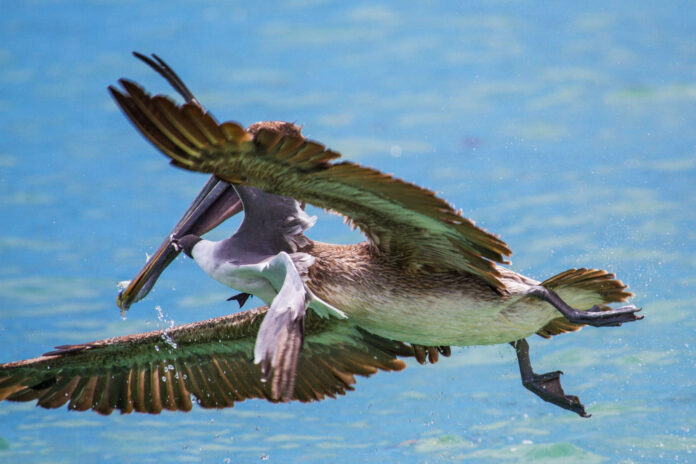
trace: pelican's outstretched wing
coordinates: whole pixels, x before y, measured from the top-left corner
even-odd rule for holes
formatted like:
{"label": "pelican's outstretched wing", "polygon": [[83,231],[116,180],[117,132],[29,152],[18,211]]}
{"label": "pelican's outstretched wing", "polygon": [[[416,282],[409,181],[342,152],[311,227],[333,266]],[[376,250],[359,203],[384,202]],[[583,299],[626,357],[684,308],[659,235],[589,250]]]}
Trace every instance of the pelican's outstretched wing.
{"label": "pelican's outstretched wing", "polygon": [[273,123],[252,133],[232,122],[218,123],[198,106],[190,103],[179,106],[165,96],[152,97],[135,83],[121,79],[125,92],[109,87],[114,98],[137,128],[158,148],[171,158],[174,165],[193,171],[212,173],[230,183],[254,186],[269,193],[291,197],[344,215],[365,233],[377,252],[389,255],[390,259],[401,264],[406,270],[423,266],[440,270],[453,270],[478,275],[496,289],[502,289],[499,274],[493,262],[502,262],[511,253],[506,244],[498,238],[477,227],[432,192],[375,170],[349,162],[333,163],[340,155],[318,143],[272,130]]}
{"label": "pelican's outstretched wing", "polygon": [[[57,408],[69,402],[68,408],[78,410],[92,409],[102,414],[109,414],[115,409],[124,413],[137,412],[160,413],[163,409],[188,411],[192,408],[191,395],[204,408],[223,408],[248,398],[272,399],[270,383],[262,382],[261,366],[253,363],[254,342],[267,307],[259,307],[245,312],[159,331],[109,339],[78,345],[63,346],[38,358],[0,365],[0,400],[33,401],[45,408]],[[319,400],[352,390],[355,382],[354,374],[369,376],[380,369],[390,371],[403,369],[406,365],[395,356],[413,356],[413,349],[404,344],[387,340],[356,328],[344,320],[321,318],[311,313],[306,316],[306,335],[299,359],[293,399],[305,402]]]}

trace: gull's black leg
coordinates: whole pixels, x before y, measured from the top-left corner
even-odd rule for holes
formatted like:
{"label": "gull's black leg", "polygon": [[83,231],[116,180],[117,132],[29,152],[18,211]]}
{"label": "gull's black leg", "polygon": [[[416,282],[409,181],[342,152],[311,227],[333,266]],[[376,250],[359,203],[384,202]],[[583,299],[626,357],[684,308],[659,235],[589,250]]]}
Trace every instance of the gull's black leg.
{"label": "gull's black leg", "polygon": [[232,301],[234,300],[238,302],[240,310],[242,308],[248,299],[251,295],[246,293],[240,293],[238,294],[233,296],[227,299],[227,301]]}
{"label": "gull's black leg", "polygon": [[642,319],[643,317],[636,314],[642,308],[637,308],[633,305],[629,305],[614,309],[605,310],[597,305],[585,311],[578,310],[573,308],[563,301],[554,291],[539,285],[531,288],[527,293],[527,295],[546,301],[555,307],[569,321],[574,323],[591,325],[596,327],[607,326],[619,326],[623,323],[630,322]]}
{"label": "gull's black leg", "polygon": [[556,371],[543,374],[534,374],[529,357],[529,346],[525,339],[521,339],[510,343],[516,350],[523,386],[538,396],[545,401],[571,411],[583,417],[590,417],[585,411],[584,407],[577,396],[569,395],[565,395],[560,380],[561,371]]}

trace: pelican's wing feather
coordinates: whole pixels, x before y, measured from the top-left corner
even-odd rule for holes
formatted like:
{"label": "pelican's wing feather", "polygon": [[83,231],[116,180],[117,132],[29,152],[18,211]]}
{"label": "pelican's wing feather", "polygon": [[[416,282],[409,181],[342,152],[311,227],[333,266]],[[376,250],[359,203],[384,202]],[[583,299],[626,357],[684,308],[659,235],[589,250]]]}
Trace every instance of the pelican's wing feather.
{"label": "pelican's wing feather", "polygon": [[[260,398],[273,401],[270,383],[262,382],[261,367],[253,362],[253,353],[256,336],[267,307],[260,307],[236,314],[159,331],[108,339],[77,345],[66,345],[37,358],[0,365],[0,400],[33,401],[45,408],[56,408],[68,403],[68,409],[81,410],[91,409],[105,415],[117,409],[122,413],[139,412],[160,413],[163,409],[189,411],[192,407],[192,395],[199,405],[206,408],[224,408],[249,398]],[[310,313],[306,319],[306,334],[298,365],[293,400],[307,402],[345,394],[355,382],[354,374],[368,376],[380,370],[402,370],[406,365],[395,356],[413,356],[412,348],[401,343],[387,340],[359,329],[344,320],[322,318]]]}
{"label": "pelican's wing feather", "polygon": [[348,162],[334,162],[340,155],[315,142],[263,128],[253,135],[245,131],[238,124],[230,122],[219,124],[197,105],[187,104],[180,106],[163,96],[152,97],[135,83],[122,79],[123,92],[110,86],[110,91],[125,113],[144,136],[172,160],[174,165],[193,171],[211,173],[231,183],[253,186],[272,194],[291,197],[342,214],[365,233],[376,252],[385,254],[408,270],[423,266],[432,269],[465,272],[479,276],[497,290],[503,287],[494,262],[506,263],[505,258],[511,254],[506,244],[497,237],[478,227],[430,191],[373,169]]}

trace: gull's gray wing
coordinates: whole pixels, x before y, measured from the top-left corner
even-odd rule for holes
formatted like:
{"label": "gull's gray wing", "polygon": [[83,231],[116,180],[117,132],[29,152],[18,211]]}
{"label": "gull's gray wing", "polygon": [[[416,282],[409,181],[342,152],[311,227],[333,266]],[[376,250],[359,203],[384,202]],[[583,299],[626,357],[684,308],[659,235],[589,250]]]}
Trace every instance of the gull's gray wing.
{"label": "gull's gray wing", "polygon": [[[113,338],[77,345],[66,345],[37,358],[0,365],[0,400],[19,401],[37,401],[37,405],[47,408],[59,408],[68,402],[68,409],[81,410],[91,409],[105,415],[117,409],[122,413],[138,412],[159,413],[162,409],[188,411],[192,406],[191,395],[200,406],[207,408],[224,408],[249,398],[259,398],[275,401],[269,383],[262,382],[261,367],[253,362],[254,343],[267,307],[261,307],[236,314],[159,331]],[[354,374],[368,376],[380,370],[397,371],[406,366],[397,356],[413,356],[413,349],[403,343],[391,341],[364,331],[344,320],[320,317],[310,312],[306,316],[304,345],[298,360],[294,392],[290,399],[306,402],[344,394],[355,382]]]}
{"label": "gull's gray wing", "polygon": [[305,286],[299,271],[295,266],[294,260],[302,261],[307,268],[314,259],[305,253],[294,253],[293,258],[285,252],[281,252],[276,255],[255,263],[236,265],[229,262],[221,265],[219,269],[227,269],[229,273],[239,279],[254,280],[264,279],[274,290],[276,294],[259,329],[254,350],[254,362],[260,364],[264,380],[272,379],[272,399],[291,400],[294,388],[297,365],[305,334],[305,319],[307,306],[319,307],[318,315],[327,316],[325,309],[330,308],[335,316],[346,318],[343,313],[318,299]]}

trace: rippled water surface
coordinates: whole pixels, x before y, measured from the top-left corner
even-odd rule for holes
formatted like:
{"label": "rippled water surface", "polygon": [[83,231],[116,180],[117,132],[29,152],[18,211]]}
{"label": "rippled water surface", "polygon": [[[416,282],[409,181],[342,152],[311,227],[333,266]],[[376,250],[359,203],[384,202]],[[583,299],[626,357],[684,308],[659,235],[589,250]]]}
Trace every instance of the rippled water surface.
{"label": "rippled water surface", "polygon": [[[246,124],[270,118],[302,123],[305,136],[322,141],[352,159],[434,189],[490,231],[500,234],[514,250],[512,269],[542,280],[569,267],[589,266],[612,270],[635,291],[634,303],[644,307],[645,320],[619,328],[587,329],[551,340],[529,339],[536,371],[563,369],[566,391],[580,396],[593,416],[586,420],[542,402],[521,386],[514,354],[509,346],[458,348],[434,367],[409,363],[407,370],[359,380],[355,393],[322,403],[276,405],[250,400],[225,411],[195,409],[190,413],[113,416],[40,409],[30,404],[0,403],[0,462],[454,462],[696,462],[696,315],[696,19],[691,2],[582,2],[582,6],[528,2],[384,2],[329,2],[309,0],[258,4],[207,2],[14,2],[4,7],[0,25],[0,362],[33,357],[53,347],[183,323],[229,313],[229,292],[182,257],[172,265],[148,299],[134,306],[123,321],[115,304],[116,282],[132,277],[203,184],[205,177],[175,170],[135,132],[110,99],[105,88],[124,75],[145,84],[151,91],[170,92],[163,81],[131,56],[130,51],[155,52],[167,59],[214,115]],[[344,243],[360,239],[335,217],[319,212],[320,219],[311,238]],[[220,238],[234,229],[230,224],[212,235]]]}

